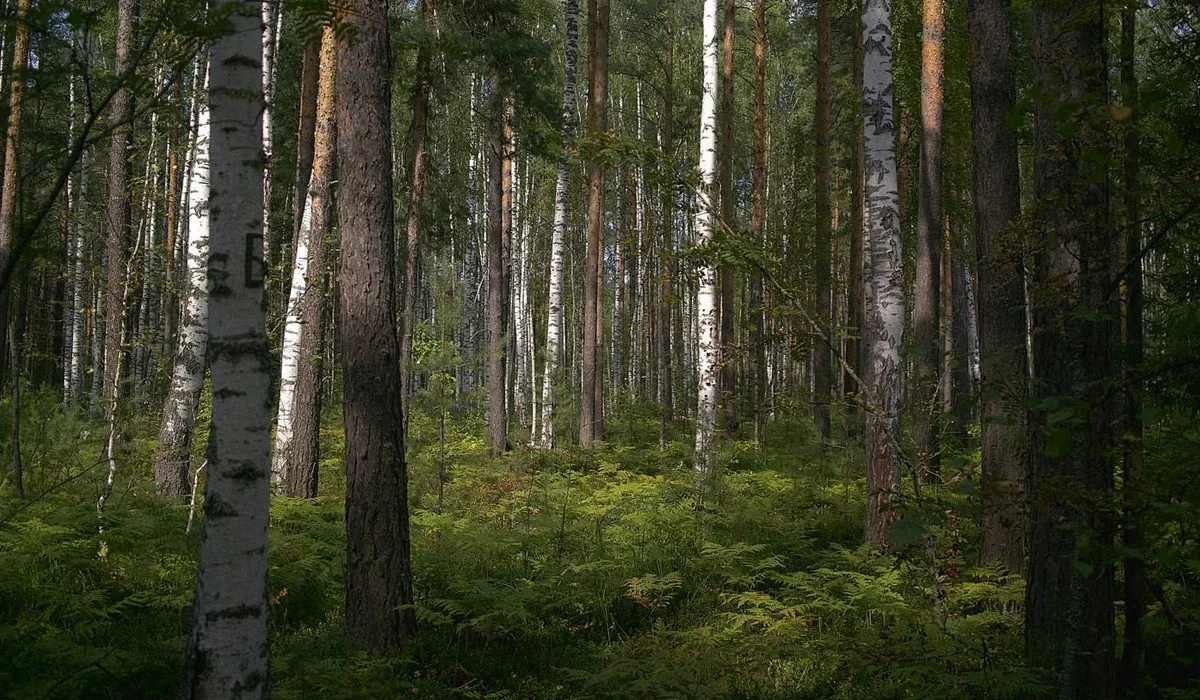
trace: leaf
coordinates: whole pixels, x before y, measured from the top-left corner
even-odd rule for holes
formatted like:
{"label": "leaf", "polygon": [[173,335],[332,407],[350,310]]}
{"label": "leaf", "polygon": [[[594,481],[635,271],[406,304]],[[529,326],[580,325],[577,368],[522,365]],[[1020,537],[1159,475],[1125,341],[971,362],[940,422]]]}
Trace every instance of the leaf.
{"label": "leaf", "polygon": [[889,538],[896,549],[903,549],[919,541],[925,532],[925,523],[921,518],[913,516],[904,516],[892,524],[889,531]]}

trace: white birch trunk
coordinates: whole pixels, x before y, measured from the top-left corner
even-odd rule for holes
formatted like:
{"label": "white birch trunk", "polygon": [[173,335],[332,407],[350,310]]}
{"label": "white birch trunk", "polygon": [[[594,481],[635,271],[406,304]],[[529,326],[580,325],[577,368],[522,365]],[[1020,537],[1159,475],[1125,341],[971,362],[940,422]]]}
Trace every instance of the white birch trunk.
{"label": "white birch trunk", "polygon": [[286,483],[294,432],[294,414],[297,376],[299,372],[300,350],[300,340],[302,328],[302,303],[308,284],[308,255],[310,238],[313,234],[311,221],[312,213],[311,192],[305,196],[301,219],[301,229],[297,240],[290,292],[282,341],[281,367],[275,441],[271,464],[271,478],[272,488],[277,491]]}
{"label": "white birch trunk", "polygon": [[211,44],[209,99],[211,120],[210,157],[211,180],[210,197],[209,311],[212,385],[212,421],[208,455],[205,509],[184,695],[190,698],[266,698],[268,678],[267,531],[270,498],[269,467],[269,354],[265,330],[264,273],[262,257],[264,161],[261,122],[263,101],[260,59],[262,34],[261,3],[238,0],[212,0],[211,14],[228,17],[229,30]]}
{"label": "white birch trunk", "polygon": [[[563,346],[563,283],[567,201],[569,178],[569,167],[564,153],[556,168],[555,205],[550,256],[550,271],[548,283],[548,316],[542,391],[540,446],[545,449],[553,448],[555,439],[555,412]],[[566,0],[566,66],[563,99],[563,124],[562,141],[565,151],[569,143],[576,116],[576,65],[578,49],[577,26],[578,0]]]}
{"label": "white birch trunk", "polygon": [[[66,404],[74,404],[82,395],[83,377],[82,357],[84,352],[85,334],[85,291],[84,278],[86,267],[85,253],[84,220],[86,209],[87,175],[88,155],[86,149],[81,156],[77,188],[71,191],[70,220],[72,242],[71,285],[72,312],[69,340],[69,385],[66,391]],[[74,119],[72,115],[70,141],[74,143]],[[74,103],[74,93],[75,83],[73,78],[71,84],[72,110]]]}
{"label": "white birch trunk", "polygon": [[899,491],[899,414],[905,310],[896,159],[892,61],[892,0],[866,0],[863,16],[863,98],[865,173],[865,225],[867,238],[863,257],[869,259],[867,315],[871,393],[866,432],[868,504],[866,538],[871,543],[886,544],[889,524],[895,519],[894,505]]}
{"label": "white birch trunk", "polygon": [[[704,480],[711,475],[714,446],[718,395],[717,375],[718,339],[717,275],[715,265],[709,260],[699,266],[696,299],[697,348],[696,369],[698,388],[695,443],[695,469]],[[711,241],[714,231],[714,215],[713,186],[715,178],[716,141],[717,51],[718,47],[717,32],[718,0],[705,0],[703,15],[703,92],[700,115],[699,185],[697,189],[695,222],[697,247],[703,247]]]}
{"label": "white birch trunk", "polygon": [[209,334],[208,317],[209,183],[209,148],[210,128],[208,106],[202,106],[196,121],[194,142],[191,149],[186,198],[187,224],[187,248],[183,314],[178,333],[178,344],[173,364],[171,386],[164,404],[158,441],[155,474],[156,491],[165,496],[182,497],[186,492],[190,452],[195,428],[196,412],[204,382]]}
{"label": "white birch trunk", "polygon": [[271,218],[271,182],[270,171],[273,161],[273,142],[274,122],[273,115],[276,69],[280,35],[280,24],[282,17],[282,0],[267,0],[261,3],[261,19],[264,30],[261,35],[261,85],[263,100],[263,106],[261,111],[262,145],[265,165],[265,174],[262,181],[263,197],[262,219],[263,223],[263,259],[267,261],[271,260],[269,245]]}

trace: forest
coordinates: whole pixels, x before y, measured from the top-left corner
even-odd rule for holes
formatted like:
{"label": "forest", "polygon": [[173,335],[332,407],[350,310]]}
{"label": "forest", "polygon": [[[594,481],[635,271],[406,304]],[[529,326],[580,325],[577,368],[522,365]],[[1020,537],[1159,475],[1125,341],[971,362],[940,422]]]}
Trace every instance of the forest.
{"label": "forest", "polygon": [[1179,0],[0,0],[0,698],[38,698],[915,699],[1200,700],[1200,4]]}

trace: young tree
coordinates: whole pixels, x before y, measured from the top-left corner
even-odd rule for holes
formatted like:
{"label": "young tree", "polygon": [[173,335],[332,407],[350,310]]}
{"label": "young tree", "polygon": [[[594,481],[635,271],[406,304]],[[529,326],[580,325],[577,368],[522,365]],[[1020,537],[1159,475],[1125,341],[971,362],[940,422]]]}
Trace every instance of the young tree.
{"label": "young tree", "polygon": [[896,158],[892,63],[892,0],[866,0],[863,15],[863,106],[865,177],[865,224],[867,240],[868,279],[867,328],[870,380],[866,437],[867,471],[867,508],[866,541],[879,545],[887,545],[888,527],[895,517],[894,509],[899,489],[899,412],[905,311]]}
{"label": "young tree", "polygon": [[1082,0],[1071,3],[1043,0],[1034,3],[1035,80],[1039,93],[1034,116],[1035,278],[1032,293],[1034,318],[1033,357],[1034,370],[1030,466],[1030,558],[1026,600],[1026,651],[1031,664],[1049,671],[1061,697],[1109,698],[1114,695],[1113,522],[1109,514],[1114,464],[1112,339],[1115,331],[1115,296],[1111,290],[1114,242],[1108,214],[1106,151],[1109,147],[1104,58],[1105,30],[1102,0]]}
{"label": "young tree", "polygon": [[208,258],[210,346],[213,393],[205,514],[183,696],[190,698],[266,698],[268,682],[267,532],[270,494],[268,396],[270,381],[264,294],[262,195],[263,164],[260,122],[263,96],[260,70],[261,2],[250,0],[214,0],[210,16],[223,18],[221,35],[210,46],[209,106],[212,124],[210,140],[210,253]]}
{"label": "young tree", "polygon": [[934,475],[938,473],[940,452],[938,429],[939,417],[938,366],[940,358],[939,283],[941,272],[939,256],[942,246],[942,139],[944,96],[944,60],[945,0],[923,0],[923,18],[921,92],[922,135],[920,149],[914,309],[914,386],[913,426],[917,467],[922,474]]}
{"label": "young tree", "polygon": [[[702,483],[712,476],[718,397],[718,320],[717,272],[713,263],[707,260],[700,264],[696,303],[698,322],[698,354],[697,361],[698,393],[695,442],[695,468]],[[696,246],[705,246],[711,242],[714,231],[714,185],[716,152],[717,40],[717,18],[718,0],[705,0],[703,14],[703,89],[700,117],[699,183],[696,194],[697,206],[695,217]]]}
{"label": "young tree", "polygon": [[341,238],[339,315],[344,386],[347,551],[346,628],[351,643],[375,655],[398,651],[415,630],[415,617],[408,605],[413,601],[405,453],[398,395],[400,387],[399,346],[395,321],[392,159],[390,132],[391,82],[387,0],[351,0],[338,6],[339,38],[337,52],[337,170],[339,174],[338,225]]}
{"label": "young tree", "polygon": [[[580,446],[590,447],[594,440],[603,439],[603,364],[602,255],[604,242],[605,186],[603,156],[597,152],[588,163],[588,209],[583,291],[582,376],[580,426]],[[609,0],[588,0],[589,53],[588,58],[588,137],[598,139],[607,128]]]}
{"label": "young tree", "polygon": [[195,431],[196,413],[204,383],[209,337],[208,262],[209,246],[209,163],[210,119],[208,106],[202,104],[197,121],[190,160],[191,170],[189,177],[185,305],[177,349],[173,365],[171,384],[163,409],[158,439],[155,469],[155,489],[160,495],[178,498],[188,494],[188,477],[191,447]]}
{"label": "young tree", "polygon": [[566,0],[565,53],[565,77],[563,95],[563,123],[560,136],[564,152],[556,167],[555,201],[548,286],[548,314],[542,394],[540,447],[547,449],[553,448],[555,440],[555,413],[562,352],[563,318],[563,287],[565,240],[570,171],[566,152],[573,134],[576,106],[576,66],[578,51],[578,0]]}

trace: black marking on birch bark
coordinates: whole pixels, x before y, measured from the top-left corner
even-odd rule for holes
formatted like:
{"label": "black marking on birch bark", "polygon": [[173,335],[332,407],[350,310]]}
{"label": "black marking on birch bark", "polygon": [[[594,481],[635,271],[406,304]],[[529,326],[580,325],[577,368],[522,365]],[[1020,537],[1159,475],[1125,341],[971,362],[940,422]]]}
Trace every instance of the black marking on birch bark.
{"label": "black marking on birch bark", "polygon": [[264,284],[266,273],[266,263],[263,258],[263,235],[259,233],[246,234],[245,263],[245,288],[261,288]]}
{"label": "black marking on birch bark", "polygon": [[255,605],[240,604],[238,605],[229,607],[207,613],[205,616],[206,621],[210,623],[221,620],[259,618],[263,616],[263,606],[259,605]]}
{"label": "black marking on birch bark", "polygon": [[236,508],[218,494],[209,492],[205,506],[205,513],[208,518],[234,517],[238,516],[238,512]]}

